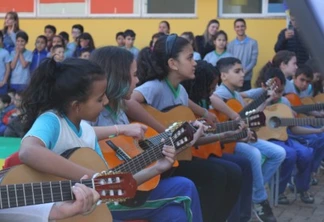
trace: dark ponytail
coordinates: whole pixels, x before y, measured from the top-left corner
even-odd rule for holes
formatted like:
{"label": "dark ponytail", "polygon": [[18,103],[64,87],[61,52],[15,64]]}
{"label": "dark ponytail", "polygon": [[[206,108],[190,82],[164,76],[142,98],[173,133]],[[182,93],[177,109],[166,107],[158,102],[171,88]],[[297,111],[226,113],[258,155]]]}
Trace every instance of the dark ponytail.
{"label": "dark ponytail", "polygon": [[170,35],[161,37],[157,40],[153,49],[147,47],[141,50],[137,59],[139,84],[140,85],[148,81],[156,79],[161,80],[167,77],[169,70],[168,61],[170,58],[177,59],[179,55],[183,48],[190,44],[188,40],[184,38],[178,36],[174,34]]}
{"label": "dark ponytail", "polygon": [[57,63],[52,59],[45,59],[33,73],[29,85],[22,94],[22,107],[24,118],[24,130],[27,132],[40,114],[52,109],[57,111],[62,114],[67,112],[69,106],[72,101],[76,101],[83,102],[87,100],[92,87],[92,83],[97,80],[105,79],[104,73],[99,66],[87,60],[70,58],[61,63]]}

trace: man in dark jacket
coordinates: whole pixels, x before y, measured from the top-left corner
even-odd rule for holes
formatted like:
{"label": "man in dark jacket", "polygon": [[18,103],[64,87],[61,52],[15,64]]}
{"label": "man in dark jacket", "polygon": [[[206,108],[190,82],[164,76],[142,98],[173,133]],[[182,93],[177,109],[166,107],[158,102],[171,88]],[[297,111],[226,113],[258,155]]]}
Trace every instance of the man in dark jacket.
{"label": "man in dark jacket", "polygon": [[297,63],[298,65],[303,64],[310,58],[310,56],[306,47],[303,42],[302,37],[299,32],[295,19],[291,14],[290,17],[290,23],[291,23],[288,27],[288,28],[282,30],[279,35],[276,43],[274,48],[275,52],[281,51],[282,50],[286,50],[291,51],[296,53],[297,59]]}

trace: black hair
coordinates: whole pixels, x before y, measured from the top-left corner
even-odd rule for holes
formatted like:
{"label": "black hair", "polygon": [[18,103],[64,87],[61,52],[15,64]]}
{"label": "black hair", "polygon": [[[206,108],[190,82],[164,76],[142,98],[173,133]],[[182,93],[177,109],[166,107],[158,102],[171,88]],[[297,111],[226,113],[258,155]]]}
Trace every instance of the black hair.
{"label": "black hair", "polygon": [[74,101],[83,102],[87,100],[92,88],[92,82],[105,79],[105,75],[101,68],[96,64],[87,60],[72,58],[66,59],[61,63],[57,63],[52,59],[46,58],[34,72],[32,76],[29,84],[22,94],[22,110],[24,110],[24,130],[28,131],[38,116],[44,112],[54,109],[60,114],[66,114],[71,102]]}
{"label": "black hair", "polygon": [[90,49],[93,50],[95,49],[95,44],[93,39],[90,33],[85,32],[81,34],[78,38],[78,45],[80,48],[80,39],[90,40],[89,41],[88,49],[89,47]]}
{"label": "black hair", "polygon": [[80,56],[79,54],[80,57],[83,53],[88,52],[91,54],[92,52],[92,50],[88,48],[84,48],[86,49],[82,49],[80,52]]}
{"label": "black hair", "polygon": [[40,35],[35,39],[37,40],[39,38],[43,39],[45,42],[45,49],[47,45],[47,39],[45,35]]}
{"label": "black hair", "polygon": [[153,50],[148,47],[142,49],[139,54],[137,60],[138,70],[137,70],[139,81],[139,85],[144,83],[148,81],[156,79],[161,80],[167,77],[169,70],[168,61],[170,58],[177,59],[179,55],[182,51],[184,47],[190,45],[189,41],[186,39],[173,34],[174,35],[169,35],[160,37],[156,42]]}
{"label": "black hair", "polygon": [[14,88],[10,88],[7,90],[7,94],[12,93],[15,95],[17,92]]}
{"label": "black hair", "polygon": [[63,37],[60,35],[54,35],[52,39],[52,44],[53,46],[53,42],[54,38],[59,38],[61,40],[61,44],[59,45],[62,45],[65,50],[66,47],[65,42]]}
{"label": "black hair", "polygon": [[244,23],[245,27],[246,25],[246,21],[242,18],[237,18],[234,22],[234,28],[237,22],[241,22]]}
{"label": "black hair", "polygon": [[293,52],[286,50],[282,50],[278,52],[277,52],[273,58],[272,61],[267,62],[261,69],[259,73],[259,75],[255,83],[256,86],[260,86],[261,84],[261,79],[258,78],[261,76],[263,76],[266,71],[270,68],[280,68],[281,64],[288,64],[291,59],[297,55]]}
{"label": "black hair", "polygon": [[123,36],[124,38],[124,32],[117,32],[115,38],[116,40],[119,36]]}
{"label": "black hair", "polygon": [[158,32],[158,33],[153,34],[149,45],[151,48],[153,45],[153,41],[156,37],[158,39],[163,36],[168,36],[166,34],[162,32]]}
{"label": "black hair", "polygon": [[136,36],[136,33],[132,30],[130,29],[128,29],[124,31],[124,37],[127,38],[125,37],[129,36],[133,38],[137,37]]}
{"label": "black hair", "polygon": [[72,29],[76,29],[80,30],[81,35],[84,31],[84,27],[80,24],[76,24],[72,26]]}
{"label": "black hair", "polygon": [[50,29],[54,34],[56,34],[56,30],[57,31],[55,26],[51,25],[46,25],[44,29],[44,32],[46,29]]}
{"label": "black hair", "polygon": [[199,104],[202,100],[206,100],[207,104],[210,104],[210,99],[209,101],[211,86],[215,79],[219,79],[220,77],[220,73],[216,67],[215,67],[211,64],[203,60],[199,60],[198,62],[197,60],[197,65],[195,71],[195,79],[190,80],[186,80],[181,83],[184,87],[186,90],[188,94],[190,99],[197,104]]}
{"label": "black hair", "polygon": [[309,66],[305,64],[300,64],[302,65],[299,65],[297,69],[295,74],[295,78],[299,77],[298,76],[303,74],[304,75],[312,81],[313,77],[313,71]]}
{"label": "black hair", "polygon": [[25,43],[28,43],[29,38],[27,33],[23,31],[19,31],[16,36],[16,40],[19,38],[21,38],[27,42]]}
{"label": "black hair", "polygon": [[185,35],[186,37],[187,35],[190,40],[191,42],[192,40],[192,46],[195,52],[196,51],[197,51],[196,43],[195,38],[193,32],[189,31],[190,32],[184,32],[180,35],[182,36]]}
{"label": "black hair", "polygon": [[51,48],[51,52],[53,52],[57,49],[59,48],[63,48],[64,51],[65,47],[64,46],[59,44],[60,45],[56,45]]}
{"label": "black hair", "polygon": [[4,95],[0,95],[0,98],[3,104],[10,104],[11,102],[11,97],[9,95],[5,94]]}
{"label": "black hair", "polygon": [[242,64],[240,60],[234,57],[226,57],[228,58],[223,58],[219,60],[218,61],[216,65],[216,66],[220,73],[225,72],[225,73],[229,71],[229,69],[230,69],[234,66],[236,65],[234,64]]}
{"label": "black hair", "polygon": [[281,68],[270,67],[270,68],[264,72],[262,76],[260,76],[260,85],[257,85],[257,87],[261,87],[263,85],[261,84],[262,82],[265,86],[269,79],[272,79],[276,77],[280,80],[282,86],[283,84],[283,87],[286,83],[286,78],[284,74],[280,69]]}
{"label": "black hair", "polygon": [[3,33],[0,29],[0,37],[1,41],[3,41],[3,37],[4,37]]}
{"label": "black hair", "polygon": [[106,73],[108,85],[107,86],[106,95],[112,105],[111,108],[116,114],[122,106],[124,97],[128,94],[130,87],[131,83],[130,68],[134,60],[134,55],[127,50],[116,46],[106,46],[93,51],[90,57],[90,60],[96,62],[103,70]]}
{"label": "black hair", "polygon": [[69,42],[69,34],[67,32],[63,31],[59,33],[59,37],[60,35],[65,41]]}
{"label": "black hair", "polygon": [[321,73],[321,72],[320,68],[318,64],[319,64],[319,61],[317,59],[313,58],[309,59],[305,64],[307,65],[312,69],[313,73]]}
{"label": "black hair", "polygon": [[159,23],[159,24],[163,23],[167,26],[168,30],[168,34],[170,31],[170,25],[168,21],[164,20]]}
{"label": "black hair", "polygon": [[212,40],[214,41],[219,37],[217,36],[224,35],[225,36],[225,40],[228,41],[228,36],[226,32],[222,30],[218,31],[215,35],[216,36],[213,36]]}

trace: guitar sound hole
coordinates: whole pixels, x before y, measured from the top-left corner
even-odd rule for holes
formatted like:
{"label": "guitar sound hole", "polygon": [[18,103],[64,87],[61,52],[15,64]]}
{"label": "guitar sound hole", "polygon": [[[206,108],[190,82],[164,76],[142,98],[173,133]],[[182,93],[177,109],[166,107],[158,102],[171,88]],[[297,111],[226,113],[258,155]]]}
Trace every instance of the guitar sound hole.
{"label": "guitar sound hole", "polygon": [[272,128],[276,128],[280,127],[281,123],[281,122],[280,118],[276,117],[271,117],[269,121],[269,126]]}

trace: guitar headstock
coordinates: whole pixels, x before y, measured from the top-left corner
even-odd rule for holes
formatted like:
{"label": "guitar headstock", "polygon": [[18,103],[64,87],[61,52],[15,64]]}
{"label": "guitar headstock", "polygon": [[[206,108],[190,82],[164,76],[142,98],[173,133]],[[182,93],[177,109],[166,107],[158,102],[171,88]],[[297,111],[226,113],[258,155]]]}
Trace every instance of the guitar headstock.
{"label": "guitar headstock", "polygon": [[177,122],[173,124],[165,131],[168,132],[169,132],[176,150],[186,145],[192,141],[196,130],[192,125],[187,122]]}
{"label": "guitar headstock", "polygon": [[254,127],[258,127],[265,126],[266,118],[265,114],[262,112],[257,112],[254,110],[246,112],[246,122],[248,126],[249,127],[253,128]]}
{"label": "guitar headstock", "polygon": [[274,77],[274,78],[269,79],[266,83],[267,90],[275,91],[275,93],[277,89],[281,86],[281,82],[279,78],[278,77]]}
{"label": "guitar headstock", "polygon": [[134,197],[136,193],[137,189],[137,183],[133,177],[131,173],[116,173],[109,171],[108,172],[104,171],[94,178],[92,180],[93,188],[99,193],[101,202],[122,202]]}

